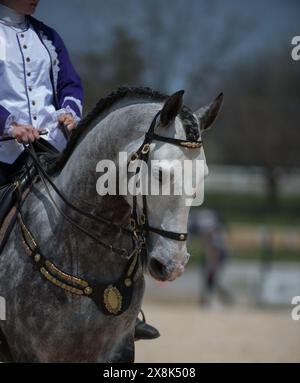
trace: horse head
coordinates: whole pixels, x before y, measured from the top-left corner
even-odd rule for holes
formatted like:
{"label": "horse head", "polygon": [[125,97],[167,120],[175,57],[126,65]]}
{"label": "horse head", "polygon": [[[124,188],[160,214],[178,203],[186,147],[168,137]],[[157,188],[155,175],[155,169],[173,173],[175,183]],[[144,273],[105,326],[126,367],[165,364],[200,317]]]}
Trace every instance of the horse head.
{"label": "horse head", "polygon": [[[147,214],[147,224],[149,229],[147,233],[147,244],[148,256],[146,264],[150,275],[159,281],[173,281],[183,273],[189,258],[186,242],[186,235],[189,211],[192,204],[191,200],[196,198],[198,193],[203,186],[204,178],[208,173],[204,150],[201,144],[201,136],[203,132],[212,126],[222,105],[223,95],[221,94],[210,104],[201,108],[194,113],[182,104],[184,91],[178,91],[166,100],[155,122],[155,136],[148,147],[149,151],[147,158],[147,168],[141,167],[140,178],[147,174],[147,194],[144,198],[140,195],[136,198],[138,212]],[[186,177],[190,178],[194,187],[193,195],[187,195],[185,185]],[[201,164],[202,171],[197,170],[197,161]],[[153,194],[153,185],[159,186]]]}

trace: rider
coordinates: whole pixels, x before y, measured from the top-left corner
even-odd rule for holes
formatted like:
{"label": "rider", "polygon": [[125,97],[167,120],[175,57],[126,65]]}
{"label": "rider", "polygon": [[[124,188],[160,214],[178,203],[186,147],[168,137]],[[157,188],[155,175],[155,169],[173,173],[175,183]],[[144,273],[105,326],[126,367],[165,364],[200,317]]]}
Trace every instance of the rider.
{"label": "rider", "polygon": [[52,29],[32,17],[39,0],[0,0],[0,74],[1,88],[0,111],[0,135],[13,137],[17,139],[0,144],[0,185],[9,183],[13,174],[23,166],[25,154],[22,143],[34,142],[38,140],[42,131],[39,127],[47,128],[48,134],[42,137],[60,151],[66,146],[66,139],[59,125],[63,125],[70,131],[74,129],[81,118],[83,93],[80,79],[70,61],[68,53],[60,36]]}
{"label": "rider", "polygon": [[[26,161],[26,155],[22,144],[38,141],[42,132],[47,134],[42,137],[58,151],[62,151],[65,147],[67,142],[67,136],[63,130],[71,131],[76,128],[82,113],[83,91],[81,81],[71,62],[66,48],[61,38],[56,31],[37,20],[32,16],[40,0],[0,0],[0,139],[9,136],[16,139],[0,143],[0,186],[11,183],[15,173],[20,170]],[[160,335],[156,329],[137,319],[135,339],[148,339],[155,338]]]}

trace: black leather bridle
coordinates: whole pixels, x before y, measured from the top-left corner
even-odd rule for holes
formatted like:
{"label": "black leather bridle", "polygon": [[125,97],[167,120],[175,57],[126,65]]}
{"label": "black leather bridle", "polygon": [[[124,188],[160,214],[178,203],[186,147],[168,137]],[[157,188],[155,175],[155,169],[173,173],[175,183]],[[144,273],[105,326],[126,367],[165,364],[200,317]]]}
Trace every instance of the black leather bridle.
{"label": "black leather bridle", "polygon": [[[188,233],[179,233],[171,231],[168,231],[153,227],[149,225],[148,214],[147,198],[144,193],[142,196],[142,211],[140,215],[140,219],[138,219],[138,212],[137,195],[133,195],[133,202],[131,222],[131,226],[133,231],[147,239],[149,232],[152,232],[166,238],[182,242],[187,241]],[[141,160],[148,164],[149,158],[150,146],[153,141],[159,141],[170,144],[189,149],[200,149],[203,145],[203,141],[191,141],[162,136],[155,133],[155,129],[157,125],[157,121],[162,111],[159,111],[154,118],[148,131],[145,135],[144,141],[138,150],[132,154],[130,161],[133,162],[137,160]],[[141,168],[137,168],[136,174],[138,174]]]}

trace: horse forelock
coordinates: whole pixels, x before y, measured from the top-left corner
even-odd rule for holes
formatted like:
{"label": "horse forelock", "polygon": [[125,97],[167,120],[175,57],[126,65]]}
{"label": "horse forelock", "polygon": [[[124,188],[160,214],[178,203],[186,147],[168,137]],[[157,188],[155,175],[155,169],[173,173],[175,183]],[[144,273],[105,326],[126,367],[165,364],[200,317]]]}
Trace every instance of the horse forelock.
{"label": "horse forelock", "polygon": [[185,131],[187,140],[192,141],[198,141],[200,137],[200,131],[198,119],[195,117],[193,113],[187,106],[183,106],[180,115],[181,120],[183,124]]}
{"label": "horse forelock", "polygon": [[[101,98],[96,105],[80,122],[78,126],[72,135],[64,151],[59,156],[49,171],[53,173],[61,170],[69,159],[73,151],[87,132],[96,125],[92,126],[94,121],[100,118],[101,114],[117,103],[123,100],[134,100],[139,99],[148,102],[163,102],[167,100],[169,96],[165,94],[147,87],[120,87],[105,97]],[[192,112],[187,106],[183,106],[179,115],[185,131],[187,140],[191,141],[195,141],[199,139],[200,135],[199,125],[197,120],[194,116]]]}

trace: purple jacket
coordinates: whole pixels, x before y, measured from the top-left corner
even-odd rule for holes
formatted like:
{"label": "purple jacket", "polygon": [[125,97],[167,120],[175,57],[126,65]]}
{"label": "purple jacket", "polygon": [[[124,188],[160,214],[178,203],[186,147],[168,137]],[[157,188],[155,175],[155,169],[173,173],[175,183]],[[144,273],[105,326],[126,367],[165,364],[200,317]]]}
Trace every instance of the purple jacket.
{"label": "purple jacket", "polygon": [[[83,94],[83,90],[80,78],[72,64],[67,50],[62,39],[56,31],[31,16],[27,17],[34,28],[41,41],[47,50],[51,59],[51,73],[50,73],[54,96],[54,105],[57,110],[64,108],[70,107],[80,119],[82,112]],[[6,121],[10,114],[9,111],[0,104],[0,136],[3,132]]]}

